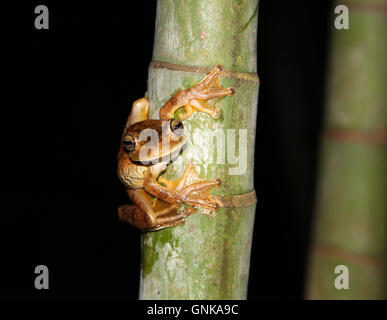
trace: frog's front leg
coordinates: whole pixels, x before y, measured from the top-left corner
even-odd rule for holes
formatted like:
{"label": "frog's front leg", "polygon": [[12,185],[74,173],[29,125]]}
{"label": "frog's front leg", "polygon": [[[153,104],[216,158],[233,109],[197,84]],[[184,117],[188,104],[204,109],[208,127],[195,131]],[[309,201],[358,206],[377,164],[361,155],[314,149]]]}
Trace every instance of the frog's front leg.
{"label": "frog's front leg", "polygon": [[161,176],[158,177],[157,181],[160,183],[165,184],[167,188],[176,190],[180,191],[186,186],[195,182],[201,181],[205,181],[205,179],[201,177],[194,171],[195,167],[195,166],[192,162],[192,160],[190,160],[186,167],[184,172],[183,174],[179,179],[175,180],[167,180]]}
{"label": "frog's front leg", "polygon": [[191,116],[193,112],[198,111],[206,113],[214,118],[218,118],[220,114],[218,109],[206,106],[206,101],[211,99],[218,98],[225,96],[231,96],[236,92],[232,87],[228,88],[223,88],[219,82],[219,76],[223,70],[222,66],[218,65],[212,69],[211,72],[196,85],[188,89],[178,91],[160,110],[160,119],[165,120],[173,118],[176,111],[181,108],[184,107],[186,113],[178,115],[181,121]]}
{"label": "frog's front leg", "polygon": [[166,187],[162,186],[158,183],[150,171],[145,178],[143,186],[146,191],[154,196],[158,199],[170,203],[185,203],[199,206],[209,210],[217,210],[220,205],[210,197],[209,190],[214,187],[221,185],[221,179],[210,180],[208,181],[198,176],[194,170],[195,166],[193,164],[189,163],[186,168],[184,173],[178,180],[172,181],[167,180],[161,177],[158,178],[158,182],[165,184]]}
{"label": "frog's front leg", "polygon": [[177,203],[167,205],[160,208],[154,207],[152,204],[152,200],[148,194],[143,189],[133,190],[128,189],[127,192],[129,197],[134,205],[122,205],[118,210],[119,218],[123,221],[127,222],[140,229],[145,231],[154,231],[173,226],[184,224],[184,218],[195,213],[198,207],[192,205],[182,211],[178,211],[179,207]]}

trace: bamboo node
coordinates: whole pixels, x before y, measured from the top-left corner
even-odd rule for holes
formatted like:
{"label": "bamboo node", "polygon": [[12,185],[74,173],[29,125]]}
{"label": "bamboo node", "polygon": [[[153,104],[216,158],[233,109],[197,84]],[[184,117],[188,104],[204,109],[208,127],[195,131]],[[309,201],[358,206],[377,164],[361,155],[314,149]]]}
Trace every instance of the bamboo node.
{"label": "bamboo node", "polygon": [[[201,73],[205,74],[210,72],[212,68],[193,66],[177,64],[159,61],[151,61],[150,68],[157,68],[170,70],[184,72]],[[256,82],[259,82],[259,78],[257,73],[253,73],[233,71],[223,69],[222,73],[222,77],[233,78],[240,80]]]}

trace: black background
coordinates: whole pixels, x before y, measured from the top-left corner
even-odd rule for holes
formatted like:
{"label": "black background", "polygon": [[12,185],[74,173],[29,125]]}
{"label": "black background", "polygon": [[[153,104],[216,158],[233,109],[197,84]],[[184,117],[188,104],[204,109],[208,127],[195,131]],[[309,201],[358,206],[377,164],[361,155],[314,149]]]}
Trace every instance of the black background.
{"label": "black background", "polygon": [[[118,220],[116,212],[118,206],[128,202],[124,189],[116,177],[116,156],[123,127],[130,110],[131,102],[145,94],[148,67],[152,54],[156,1],[127,1],[120,3],[84,4],[65,2],[34,2],[17,6],[5,12],[10,21],[3,30],[3,74],[6,84],[3,88],[1,125],[2,145],[1,276],[1,296],[16,298],[120,298],[137,299],[140,268],[140,232]],[[329,22],[334,12],[329,1],[284,1],[260,0],[258,38],[258,73],[261,80],[257,124],[255,183],[258,198],[249,282],[249,299],[299,299],[303,297],[307,252],[311,233],[320,130],[322,126]],[[42,292],[34,288],[34,267],[40,264],[48,265],[50,272],[50,290]],[[45,3],[50,11],[50,30],[34,29],[34,7]]]}

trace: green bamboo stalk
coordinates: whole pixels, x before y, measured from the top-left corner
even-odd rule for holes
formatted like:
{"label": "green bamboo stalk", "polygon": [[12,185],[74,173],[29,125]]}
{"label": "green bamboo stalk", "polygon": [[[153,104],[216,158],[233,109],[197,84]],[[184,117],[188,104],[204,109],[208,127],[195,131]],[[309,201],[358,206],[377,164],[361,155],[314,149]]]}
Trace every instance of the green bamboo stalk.
{"label": "green bamboo stalk", "polygon": [[[159,109],[177,90],[190,87],[202,78],[206,72],[195,67],[208,68],[220,64],[229,72],[219,79],[224,87],[233,86],[236,90],[236,95],[218,100],[216,106],[221,112],[220,119],[213,119],[206,114],[196,113],[190,118],[184,121],[185,131],[189,133],[187,147],[181,155],[179,161],[169,165],[164,177],[168,179],[175,179],[182,175],[187,161],[191,158],[198,164],[199,174],[208,179],[222,178],[221,187],[211,190],[212,195],[234,195],[243,194],[254,190],[253,175],[255,132],[258,94],[258,79],[256,75],[256,48],[258,0],[214,0],[210,1],[202,0],[158,0],[153,61],[168,63],[166,68],[152,63],[149,69],[148,88],[148,97],[150,101],[150,118],[157,118]],[[215,218],[198,213],[186,219],[186,225],[143,234],[142,239],[142,260],[140,290],[140,299],[246,299],[252,236],[255,212],[255,204],[245,207],[219,209]],[[247,169],[242,175],[230,175],[228,169],[237,166],[228,162],[229,158],[225,153],[225,164],[209,164],[209,160],[203,162],[202,156],[214,155],[215,160],[230,148],[227,142],[227,129],[235,129],[236,150],[238,150],[239,128],[247,129]],[[222,131],[226,138],[224,149],[216,152],[216,138],[212,146],[209,142],[215,129]],[[208,133],[199,135],[197,129],[209,129]],[[200,152],[192,153],[200,148]]]}
{"label": "green bamboo stalk", "polygon": [[[387,45],[387,1],[375,0],[364,1],[336,2],[347,5],[349,9],[349,30],[336,30],[332,22],[332,38],[330,74],[328,81],[327,104],[328,108],[323,141],[319,189],[317,204],[317,218],[309,268],[309,279],[307,289],[307,297],[311,299],[387,299],[387,156],[386,139],[387,117]],[[336,265],[346,265],[349,271],[349,289],[336,289],[334,282],[337,276],[334,272]]]}

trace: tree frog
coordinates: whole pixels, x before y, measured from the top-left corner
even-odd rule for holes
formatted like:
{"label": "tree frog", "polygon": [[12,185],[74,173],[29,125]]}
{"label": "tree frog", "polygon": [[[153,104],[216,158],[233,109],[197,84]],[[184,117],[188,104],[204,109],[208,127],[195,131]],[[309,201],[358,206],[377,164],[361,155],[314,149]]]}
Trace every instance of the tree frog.
{"label": "tree frog", "polygon": [[[220,84],[218,78],[222,71],[222,66],[218,65],[196,85],[188,89],[178,91],[159,111],[160,120],[148,119],[149,102],[145,97],[134,102],[122,136],[118,158],[118,176],[127,189],[127,193],[133,205],[123,205],[118,210],[120,219],[129,223],[142,230],[154,231],[173,226],[184,224],[185,218],[193,214],[201,207],[208,211],[216,211],[219,205],[209,193],[209,189],[221,185],[221,179],[207,181],[195,173],[195,164],[188,163],[183,174],[178,180],[170,181],[159,176],[166,168],[169,161],[175,159],[184,146],[186,142],[182,120],[187,119],[196,111],[207,113],[214,118],[219,118],[219,111],[206,105],[207,100],[233,95],[235,92],[233,88],[223,88]],[[144,152],[144,147],[153,143],[157,152]],[[179,119],[174,119],[175,111],[184,107],[185,113],[179,115]],[[142,135],[148,128],[152,134],[147,139],[143,139]],[[183,210],[178,210],[184,203],[189,205]]]}

